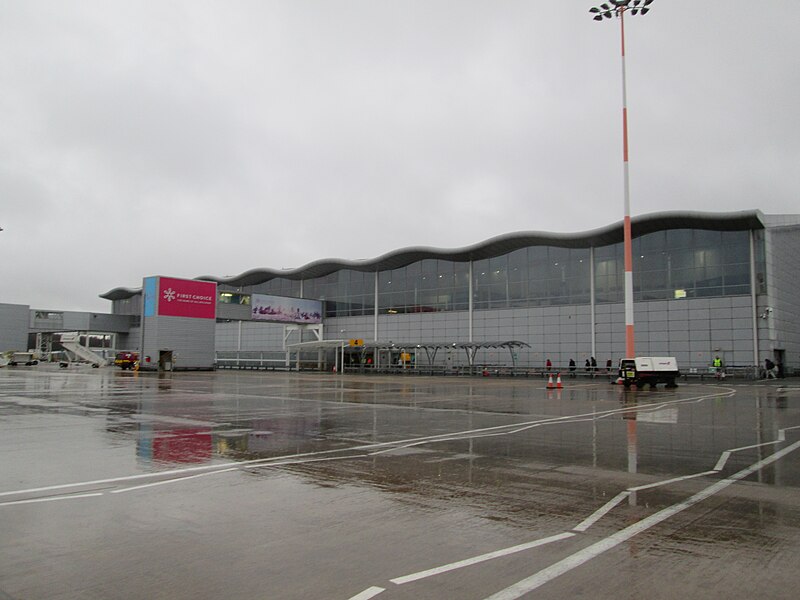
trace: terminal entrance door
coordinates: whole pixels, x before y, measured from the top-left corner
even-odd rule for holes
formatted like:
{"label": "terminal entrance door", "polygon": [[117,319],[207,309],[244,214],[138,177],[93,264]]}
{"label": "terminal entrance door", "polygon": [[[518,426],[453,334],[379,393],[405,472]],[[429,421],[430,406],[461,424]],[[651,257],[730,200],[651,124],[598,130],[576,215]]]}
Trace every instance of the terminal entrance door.
{"label": "terminal entrance door", "polygon": [[159,350],[159,362],[158,367],[160,371],[173,371],[173,351],[169,350]]}
{"label": "terminal entrance door", "polygon": [[784,376],[783,367],[785,360],[785,349],[774,349],[773,354],[773,361],[778,367],[779,372],[779,376]]}

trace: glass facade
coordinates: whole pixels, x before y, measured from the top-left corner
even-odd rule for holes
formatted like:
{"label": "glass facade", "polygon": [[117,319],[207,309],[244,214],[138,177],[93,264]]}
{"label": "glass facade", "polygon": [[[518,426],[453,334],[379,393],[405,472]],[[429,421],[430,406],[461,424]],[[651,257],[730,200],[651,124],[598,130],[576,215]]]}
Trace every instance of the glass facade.
{"label": "glass facade", "polygon": [[[222,298],[221,293],[233,293],[239,298],[253,294],[260,294],[291,297],[300,297],[301,283],[299,280],[292,280],[284,278],[276,278],[256,285],[236,287],[224,284],[218,285],[218,292]],[[235,302],[229,298],[228,300],[219,300],[228,303],[245,303],[243,302]]]}
{"label": "glass facade", "polygon": [[468,310],[468,279],[469,267],[468,263],[431,259],[426,259],[395,270],[378,272],[378,305],[380,313],[402,313]]}
{"label": "glass facade", "polygon": [[305,280],[303,284],[303,297],[324,300],[325,317],[370,315],[374,313],[374,273],[343,269],[323,277]]}
{"label": "glass facade", "polygon": [[650,234],[634,241],[634,286],[636,299],[644,300],[683,297],[706,297],[750,294],[750,264],[749,231],[724,232],[701,230],[672,230]]}
{"label": "glass facade", "polygon": [[590,301],[590,250],[542,246],[532,246],[490,259],[478,260],[473,263],[473,292],[475,309],[521,307],[547,305],[584,304]]}
{"label": "glass facade", "polygon": [[[475,310],[543,306],[589,304],[591,299],[593,262],[595,303],[600,304],[624,301],[624,246],[620,243],[592,248],[569,248],[541,245],[526,247],[495,257],[477,260],[472,263],[473,306]],[[643,301],[682,298],[745,295],[750,293],[750,231],[717,231],[697,229],[674,229],[650,233],[633,239],[634,301]],[[437,259],[425,259],[400,268],[377,272],[378,313],[385,314],[454,311],[464,311],[469,309],[469,263]],[[342,269],[325,276],[306,280],[300,281],[277,278],[264,283],[235,289],[238,293],[259,293],[324,300],[326,317],[373,315],[375,311],[376,273]],[[763,231],[755,231],[755,261],[759,293],[765,287]]]}

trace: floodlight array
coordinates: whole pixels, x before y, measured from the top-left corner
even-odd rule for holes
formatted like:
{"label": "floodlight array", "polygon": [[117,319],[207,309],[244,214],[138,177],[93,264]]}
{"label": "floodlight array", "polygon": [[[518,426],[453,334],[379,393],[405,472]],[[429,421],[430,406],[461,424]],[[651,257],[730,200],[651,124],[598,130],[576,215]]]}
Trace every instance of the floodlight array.
{"label": "floodlight array", "polygon": [[599,6],[589,9],[590,13],[594,14],[593,20],[600,21],[605,19],[609,19],[620,14],[625,11],[630,11],[632,15],[645,14],[650,10],[649,6],[655,0],[609,0],[609,3],[604,3]]}

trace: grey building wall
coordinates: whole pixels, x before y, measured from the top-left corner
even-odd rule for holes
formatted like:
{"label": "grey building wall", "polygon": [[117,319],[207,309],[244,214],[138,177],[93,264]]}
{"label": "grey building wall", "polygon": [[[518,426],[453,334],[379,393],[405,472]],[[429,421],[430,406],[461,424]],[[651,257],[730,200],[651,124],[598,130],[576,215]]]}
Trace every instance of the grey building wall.
{"label": "grey building wall", "polygon": [[133,351],[140,351],[141,339],[141,327],[131,327],[127,334],[118,334],[116,342],[116,346],[118,350]]}
{"label": "grey building wall", "polygon": [[129,298],[112,301],[112,313],[116,314],[137,315],[141,315],[142,311],[142,294],[137,294]]}
{"label": "grey building wall", "polygon": [[[638,355],[675,356],[682,368],[706,369],[718,353],[727,365],[749,366],[753,364],[753,328],[751,299],[748,295],[720,298],[688,298],[665,301],[640,302],[635,305],[636,350]],[[595,344],[593,349],[591,309],[589,305],[558,306],[475,311],[473,318],[473,342],[514,340],[529,343],[531,348],[517,350],[517,365],[524,368],[542,367],[548,357],[559,368],[565,369],[570,358],[575,359],[580,369],[594,353],[599,366],[604,366],[609,358],[615,366],[625,353],[624,303],[597,305],[595,309]],[[378,340],[398,344],[424,342],[448,343],[469,340],[469,319],[467,311],[457,312],[417,313],[378,316]],[[245,321],[217,323],[217,351],[273,352],[272,358],[281,356],[283,345],[283,325]],[[374,316],[326,318],[325,339],[374,339]],[[486,349],[476,355],[477,364],[512,364],[508,350]],[[466,365],[466,354],[461,350],[449,357],[455,365]],[[435,363],[444,364],[448,359],[447,352],[439,352]],[[289,343],[298,341],[295,336]]]}
{"label": "grey building wall", "polygon": [[768,298],[764,299],[763,306],[759,307],[759,320],[764,322],[768,336],[762,343],[761,359],[772,355],[773,350],[784,350],[786,354],[786,365],[794,367],[800,364],[800,226],[768,230],[767,247]]}
{"label": "grey building wall", "polygon": [[[216,350],[221,351],[262,351],[283,352],[283,325],[276,323],[267,323],[255,321],[232,321],[218,323],[216,331]],[[297,338],[293,338],[289,343],[297,342]]]}
{"label": "grey building wall", "polygon": [[248,320],[251,316],[251,306],[248,305],[232,304],[218,302],[216,312],[218,319],[235,319]]}
{"label": "grey building wall", "polygon": [[[723,298],[685,299],[636,303],[635,309],[636,355],[674,355],[682,368],[707,368],[718,353],[728,365],[752,365],[753,342],[751,301],[749,295]],[[558,367],[565,368],[570,358],[575,359],[580,368],[593,353],[591,309],[589,305],[564,306],[475,311],[473,319],[473,342],[515,340],[529,343],[531,348],[517,350],[517,366],[531,368],[542,367],[548,357]],[[378,321],[379,339],[400,344],[407,342],[440,342],[469,341],[468,312],[379,315]],[[624,303],[596,305],[594,354],[600,367],[610,358],[614,365],[625,353]],[[326,319],[326,339],[373,338],[373,317],[350,317]],[[476,362],[490,364],[511,364],[509,351],[487,349],[476,354]],[[466,355],[462,352],[453,358],[457,364],[466,364]],[[442,364],[446,356],[437,354],[437,363]]]}
{"label": "grey building wall", "polygon": [[11,304],[0,304],[0,352],[9,351],[28,351],[29,306],[25,305]]}
{"label": "grey building wall", "polygon": [[[174,370],[191,369],[210,369],[214,366],[215,332],[216,323],[214,319],[200,319],[164,316],[145,317],[143,327],[143,337],[140,361],[140,368],[145,369],[157,369],[160,350],[173,350]],[[145,359],[146,355],[151,357],[149,364]]]}
{"label": "grey building wall", "polygon": [[[468,312],[459,312],[425,313],[413,313],[390,315],[378,315],[378,339],[382,341],[402,342],[406,341],[421,342],[441,342],[459,340],[468,341],[469,329]],[[344,339],[360,337],[371,340],[374,336],[374,317],[352,317],[344,319],[326,319],[326,336],[333,330],[345,329],[347,334]],[[362,324],[356,319],[363,319],[368,322]],[[364,335],[354,335],[363,331]],[[353,335],[349,334],[352,329]]]}

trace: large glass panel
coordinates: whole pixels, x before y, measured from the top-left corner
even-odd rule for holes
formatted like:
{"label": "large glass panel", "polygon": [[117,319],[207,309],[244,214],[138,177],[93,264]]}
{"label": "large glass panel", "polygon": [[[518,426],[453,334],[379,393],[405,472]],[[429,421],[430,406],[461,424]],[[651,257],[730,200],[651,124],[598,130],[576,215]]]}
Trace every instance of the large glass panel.
{"label": "large glass panel", "polygon": [[595,285],[596,299],[597,303],[618,302],[623,301],[624,291],[624,269],[623,244],[619,243],[609,246],[597,248],[595,252]]}
{"label": "large glass panel", "polygon": [[666,231],[666,248],[668,249],[675,250],[683,248],[690,248],[693,244],[693,230],[689,229],[678,229],[676,230],[670,230]]}
{"label": "large glass panel", "polygon": [[738,231],[734,232],[722,232],[722,239],[721,243],[725,258],[725,262],[729,264],[748,264],[750,259],[749,238],[749,232],[745,231]]}
{"label": "large glass panel", "polygon": [[590,254],[589,249],[571,249],[569,253],[569,304],[584,304],[589,302],[590,298]]}
{"label": "large glass panel", "polygon": [[481,259],[473,262],[473,305],[475,309],[488,308],[490,297],[490,275],[489,261],[486,259]]}
{"label": "large glass panel", "polygon": [[523,248],[512,252],[507,255],[508,259],[508,277],[509,281],[518,282],[527,281],[527,249]]}
{"label": "large glass panel", "polygon": [[724,272],[724,293],[729,295],[750,293],[750,253],[749,232],[722,232],[722,249],[725,267]]}
{"label": "large glass panel", "polygon": [[722,232],[719,231],[705,230],[696,229],[698,230],[693,230],[693,246],[697,248],[708,248],[717,247],[721,246]]}
{"label": "large glass panel", "polygon": [[326,302],[326,316],[347,316],[371,314],[374,308],[374,273],[343,269],[323,277],[305,280],[303,288],[304,297],[322,300]]}
{"label": "large glass panel", "polygon": [[299,297],[300,293],[300,281],[291,280],[283,278],[275,278],[266,282],[252,286],[248,286],[249,289],[244,288],[242,289],[253,293],[292,297]]}
{"label": "large glass panel", "polygon": [[507,275],[508,265],[507,254],[489,259],[489,306],[492,308],[504,308],[508,306],[508,280]]}
{"label": "large glass panel", "polygon": [[758,288],[755,293],[761,294],[765,294],[767,283],[766,275],[765,240],[765,234],[763,230],[758,230],[753,232],[754,240],[754,255],[756,284]]}

